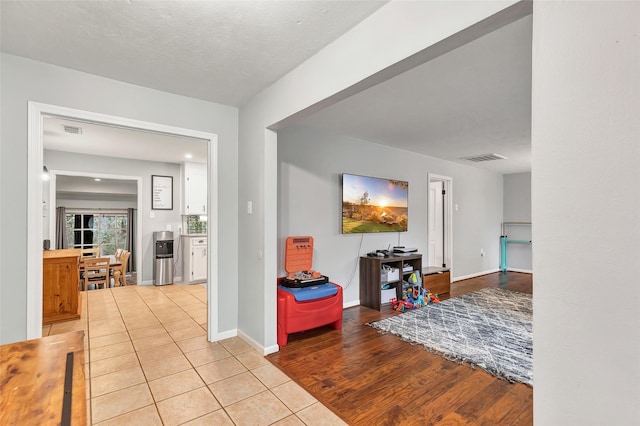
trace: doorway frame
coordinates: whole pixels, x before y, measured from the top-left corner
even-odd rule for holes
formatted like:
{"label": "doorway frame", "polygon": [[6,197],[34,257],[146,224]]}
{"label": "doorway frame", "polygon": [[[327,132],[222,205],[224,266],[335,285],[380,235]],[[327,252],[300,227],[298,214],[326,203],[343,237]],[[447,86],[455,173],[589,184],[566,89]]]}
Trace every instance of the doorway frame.
{"label": "doorway frame", "polygon": [[[48,205],[50,206],[49,211],[49,234],[47,237],[52,241],[56,241],[57,237],[56,232],[56,218],[54,213],[56,204],[57,176],[77,176],[106,179],[135,181],[137,186],[136,203],[137,208],[135,220],[137,224],[141,224],[142,218],[142,177],[138,176],[127,176],[88,172],[83,172],[60,170],[50,170],[50,180]],[[135,270],[141,278],[143,272],[142,259],[142,226],[135,226],[136,238],[135,250],[137,254],[136,261]]]}
{"label": "doorway frame", "polygon": [[[430,219],[429,215],[431,210],[429,203],[429,194],[430,184],[433,182],[442,182],[447,196],[444,201],[444,214],[443,218],[444,222],[443,243],[444,249],[444,262],[451,271],[452,276],[453,274],[453,214],[453,181],[452,177],[431,173],[427,173],[427,223],[428,225]],[[429,241],[429,227],[427,226],[427,241]],[[441,265],[428,265],[431,266],[443,266]]]}
{"label": "doorway frame", "polygon": [[207,142],[208,150],[207,172],[208,176],[207,201],[208,223],[207,230],[208,248],[207,305],[207,330],[208,341],[218,341],[218,285],[219,281],[218,258],[219,247],[218,228],[218,212],[210,207],[218,204],[218,138],[216,134],[127,118],[30,101],[28,105],[27,212],[27,328],[27,339],[39,338],[42,334],[42,243],[43,237],[42,214],[43,187],[41,179],[43,167],[43,149],[44,116],[48,116],[85,121],[137,130],[154,132],[201,139]]}

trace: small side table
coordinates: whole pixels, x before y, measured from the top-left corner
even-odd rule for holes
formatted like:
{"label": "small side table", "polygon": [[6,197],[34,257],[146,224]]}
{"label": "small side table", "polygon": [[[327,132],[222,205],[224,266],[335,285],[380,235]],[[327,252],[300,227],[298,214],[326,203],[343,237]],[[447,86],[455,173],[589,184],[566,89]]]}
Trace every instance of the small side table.
{"label": "small side table", "polygon": [[450,270],[446,267],[422,267],[423,279],[423,287],[431,292],[435,294],[444,294],[450,292]]}

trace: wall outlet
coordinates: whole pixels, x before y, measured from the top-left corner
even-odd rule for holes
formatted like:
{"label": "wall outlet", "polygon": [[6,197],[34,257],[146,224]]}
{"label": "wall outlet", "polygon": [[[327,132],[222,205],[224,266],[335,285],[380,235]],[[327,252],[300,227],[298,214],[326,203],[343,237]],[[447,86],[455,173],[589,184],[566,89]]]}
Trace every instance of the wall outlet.
{"label": "wall outlet", "polygon": [[480,256],[483,257],[484,257],[485,253],[483,249],[481,249],[480,252]]}
{"label": "wall outlet", "polygon": [[166,230],[169,231],[173,230],[172,229],[172,225],[171,224],[167,224],[166,226]]}

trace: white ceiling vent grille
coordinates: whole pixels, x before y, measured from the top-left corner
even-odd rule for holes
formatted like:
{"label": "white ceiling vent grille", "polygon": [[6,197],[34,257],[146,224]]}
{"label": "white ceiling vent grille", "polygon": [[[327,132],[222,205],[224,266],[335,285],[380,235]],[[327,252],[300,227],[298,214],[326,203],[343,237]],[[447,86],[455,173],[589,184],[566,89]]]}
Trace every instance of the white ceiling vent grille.
{"label": "white ceiling vent grille", "polygon": [[65,125],[63,125],[63,128],[66,133],[79,135],[82,134],[82,128],[73,126]]}
{"label": "white ceiling vent grille", "polygon": [[484,154],[472,156],[464,157],[460,158],[463,160],[466,160],[474,162],[480,162],[498,160],[503,159],[507,159],[507,157],[498,154],[492,153],[490,154]]}

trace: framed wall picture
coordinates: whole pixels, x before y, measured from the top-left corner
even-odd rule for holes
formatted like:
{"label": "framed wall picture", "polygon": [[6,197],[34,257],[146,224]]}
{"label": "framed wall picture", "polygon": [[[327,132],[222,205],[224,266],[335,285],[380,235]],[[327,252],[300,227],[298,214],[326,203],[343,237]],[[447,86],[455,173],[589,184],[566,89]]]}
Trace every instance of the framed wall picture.
{"label": "framed wall picture", "polygon": [[168,176],[152,175],[152,210],[173,210],[173,176]]}

